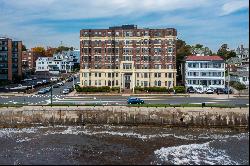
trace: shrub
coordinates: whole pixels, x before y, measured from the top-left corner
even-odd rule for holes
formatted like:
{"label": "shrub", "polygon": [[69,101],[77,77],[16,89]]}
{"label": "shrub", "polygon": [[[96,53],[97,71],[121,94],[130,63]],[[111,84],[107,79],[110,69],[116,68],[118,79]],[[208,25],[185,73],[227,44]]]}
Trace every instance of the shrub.
{"label": "shrub", "polygon": [[120,91],[120,87],[113,87],[109,90],[114,91],[118,91],[119,92]]}
{"label": "shrub", "polygon": [[240,91],[246,89],[246,86],[243,84],[239,82],[233,81],[230,82],[230,86],[231,86],[237,90]]}
{"label": "shrub", "polygon": [[176,86],[172,89],[174,89],[176,93],[185,93],[185,87],[183,86]]}
{"label": "shrub", "polygon": [[110,87],[106,86],[100,87],[92,87],[88,86],[84,87],[81,87],[77,85],[76,87],[76,91],[79,92],[110,92]]}
{"label": "shrub", "polygon": [[141,87],[135,87],[135,91],[138,91],[143,92],[141,91],[150,92],[168,92],[168,89],[164,87],[143,87],[145,88]]}

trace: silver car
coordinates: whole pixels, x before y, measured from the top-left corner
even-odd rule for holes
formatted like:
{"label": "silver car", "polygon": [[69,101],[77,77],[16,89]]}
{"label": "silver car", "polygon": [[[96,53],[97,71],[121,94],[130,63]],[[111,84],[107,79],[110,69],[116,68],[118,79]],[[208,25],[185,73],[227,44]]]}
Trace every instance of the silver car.
{"label": "silver car", "polygon": [[64,89],[62,93],[65,94],[67,94],[71,91],[68,89]]}

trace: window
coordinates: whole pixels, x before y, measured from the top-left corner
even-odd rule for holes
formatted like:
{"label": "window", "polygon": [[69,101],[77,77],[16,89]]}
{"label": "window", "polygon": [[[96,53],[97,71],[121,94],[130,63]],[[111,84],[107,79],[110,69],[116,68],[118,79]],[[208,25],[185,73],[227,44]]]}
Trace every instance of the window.
{"label": "window", "polygon": [[161,86],[161,81],[158,81],[158,86]]}
{"label": "window", "polygon": [[168,53],[172,53],[173,52],[173,48],[171,47],[168,48]]}
{"label": "window", "polygon": [[144,78],[148,78],[148,73],[144,73]]}
{"label": "window", "polygon": [[168,87],[171,87],[172,83],[172,81],[168,81]]}
{"label": "window", "polygon": [[84,81],[84,86],[87,86],[87,80]]}
{"label": "window", "polygon": [[172,73],[168,73],[168,78],[172,78]]}
{"label": "window", "polygon": [[128,64],[124,63],[123,65],[123,69],[132,69],[132,64]]}

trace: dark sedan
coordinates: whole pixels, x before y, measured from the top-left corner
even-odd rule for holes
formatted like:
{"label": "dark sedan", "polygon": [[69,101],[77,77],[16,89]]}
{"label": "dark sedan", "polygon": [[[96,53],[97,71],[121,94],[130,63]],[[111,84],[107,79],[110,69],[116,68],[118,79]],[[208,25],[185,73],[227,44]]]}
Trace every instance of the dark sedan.
{"label": "dark sedan", "polygon": [[128,104],[144,104],[144,100],[137,98],[129,98],[127,101]]}

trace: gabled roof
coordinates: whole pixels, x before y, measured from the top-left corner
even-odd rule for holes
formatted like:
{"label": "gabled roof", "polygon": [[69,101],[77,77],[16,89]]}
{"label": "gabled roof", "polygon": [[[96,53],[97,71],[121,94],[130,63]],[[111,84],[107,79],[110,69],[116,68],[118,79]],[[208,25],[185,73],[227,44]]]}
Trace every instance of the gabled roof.
{"label": "gabled roof", "polygon": [[219,56],[196,56],[190,55],[192,56],[187,56],[186,61],[224,61],[224,59],[223,59]]}

